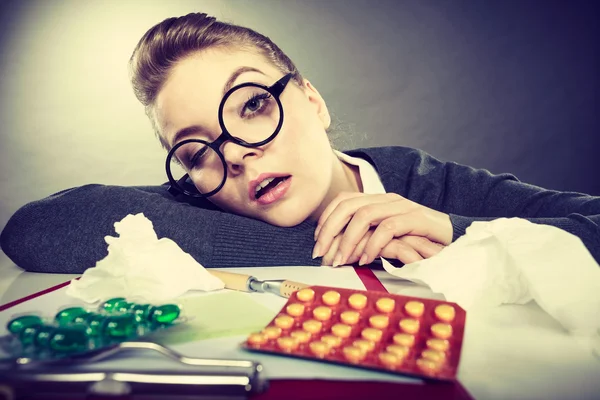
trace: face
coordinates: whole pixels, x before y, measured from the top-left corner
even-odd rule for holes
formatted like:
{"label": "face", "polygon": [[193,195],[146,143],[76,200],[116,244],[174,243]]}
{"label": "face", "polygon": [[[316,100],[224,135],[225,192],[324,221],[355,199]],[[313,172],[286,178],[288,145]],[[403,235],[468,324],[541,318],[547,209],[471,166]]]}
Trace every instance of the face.
{"label": "face", "polygon": [[[277,226],[294,226],[311,217],[316,218],[331,197],[334,184],[337,158],[333,152],[325,130],[329,125],[330,119],[325,103],[314,87],[306,80],[301,87],[291,80],[279,97],[284,111],[284,122],[278,135],[270,142],[257,148],[247,148],[231,142],[224,143],[221,147],[227,166],[227,180],[219,192],[208,198],[216,205],[227,211],[261,220]],[[231,87],[248,82],[270,86],[280,79],[284,74],[260,55],[252,52],[211,49],[189,55],[172,68],[168,79],[156,98],[155,117],[162,136],[171,147],[182,140],[196,138],[212,142],[222,133],[218,120],[218,108],[225,92]],[[202,182],[193,181],[199,189]],[[181,130],[188,132],[182,137]]]}

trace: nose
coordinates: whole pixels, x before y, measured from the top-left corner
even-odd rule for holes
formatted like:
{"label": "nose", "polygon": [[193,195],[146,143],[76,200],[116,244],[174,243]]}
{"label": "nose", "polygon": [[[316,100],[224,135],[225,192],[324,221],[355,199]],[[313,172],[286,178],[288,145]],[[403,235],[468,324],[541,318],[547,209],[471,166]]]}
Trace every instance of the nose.
{"label": "nose", "polygon": [[228,141],[222,145],[221,150],[225,158],[228,170],[228,172],[235,175],[243,171],[245,166],[248,161],[262,157],[263,150],[259,148],[251,148],[242,146],[230,141]]}

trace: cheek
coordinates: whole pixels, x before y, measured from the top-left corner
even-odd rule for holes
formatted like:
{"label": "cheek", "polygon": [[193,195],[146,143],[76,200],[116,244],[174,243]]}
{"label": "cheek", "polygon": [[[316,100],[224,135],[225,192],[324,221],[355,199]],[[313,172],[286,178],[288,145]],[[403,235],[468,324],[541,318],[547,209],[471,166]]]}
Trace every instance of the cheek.
{"label": "cheek", "polygon": [[[321,121],[315,113],[311,110],[300,109],[295,113],[290,113],[286,115],[284,125],[280,134],[284,138],[285,146],[292,152],[297,153],[304,152],[309,148],[312,154],[320,154],[331,151],[329,140]],[[306,157],[306,154],[301,155]]]}
{"label": "cheek", "polygon": [[[210,197],[209,200],[224,211],[244,215],[248,213],[243,212],[243,205],[244,203],[241,199],[238,187],[237,189],[234,184],[234,180],[228,179],[222,189],[216,194]],[[245,192],[244,195],[248,195]]]}

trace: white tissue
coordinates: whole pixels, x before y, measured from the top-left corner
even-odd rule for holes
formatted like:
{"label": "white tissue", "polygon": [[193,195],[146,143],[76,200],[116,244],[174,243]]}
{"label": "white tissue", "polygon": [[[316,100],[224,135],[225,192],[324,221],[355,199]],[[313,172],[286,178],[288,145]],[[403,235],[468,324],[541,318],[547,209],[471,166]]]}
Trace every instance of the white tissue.
{"label": "white tissue", "polygon": [[392,275],[429,286],[432,291],[443,294],[448,301],[455,302],[466,310],[487,308],[504,304],[524,304],[533,299],[549,314],[562,324],[565,329],[576,335],[596,335],[600,327],[600,267],[578,237],[556,227],[537,224],[518,218],[503,218],[488,222],[475,222],[466,230],[466,234],[431,258],[396,268],[382,258],[384,268]]}
{"label": "white tissue", "polygon": [[97,262],[96,266],[85,271],[79,280],[72,280],[66,292],[68,295],[90,303],[113,297],[135,298],[150,303],[163,302],[177,297],[190,290],[210,291],[224,288],[224,283],[210,273],[172,240],[167,238],[158,239],[151,221],[141,214],[129,215],[114,225],[119,237],[105,236],[108,247],[108,255]]}

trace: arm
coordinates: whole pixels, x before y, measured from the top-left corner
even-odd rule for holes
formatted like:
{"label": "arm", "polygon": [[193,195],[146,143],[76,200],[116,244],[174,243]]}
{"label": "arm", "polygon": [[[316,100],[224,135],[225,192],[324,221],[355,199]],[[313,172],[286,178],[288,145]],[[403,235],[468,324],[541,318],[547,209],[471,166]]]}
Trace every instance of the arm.
{"label": "arm", "polygon": [[143,213],[152,223],[159,238],[167,236],[206,267],[230,267],[284,265],[319,265],[311,256],[314,227],[312,223],[304,223],[292,228],[279,228],[263,222],[207,208],[210,204],[199,202],[191,204],[173,199],[164,186],[130,187],[88,185],[64,191],[24,206],[13,215],[0,235],[0,244],[4,252],[19,266],[31,272],[80,273],[107,255],[107,245],[103,238],[108,235],[116,236],[113,224],[129,214]]}
{"label": "arm", "polygon": [[511,174],[494,175],[485,170],[477,169],[453,163],[445,163],[418,151],[408,179],[415,184],[410,186],[408,197],[418,202],[420,198],[426,200],[423,204],[450,215],[453,227],[453,241],[463,235],[467,227],[474,221],[484,221],[502,217],[519,217],[537,223],[555,226],[576,235],[581,239],[595,259],[600,261],[600,198],[579,193],[548,190],[521,182]]}

